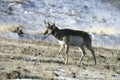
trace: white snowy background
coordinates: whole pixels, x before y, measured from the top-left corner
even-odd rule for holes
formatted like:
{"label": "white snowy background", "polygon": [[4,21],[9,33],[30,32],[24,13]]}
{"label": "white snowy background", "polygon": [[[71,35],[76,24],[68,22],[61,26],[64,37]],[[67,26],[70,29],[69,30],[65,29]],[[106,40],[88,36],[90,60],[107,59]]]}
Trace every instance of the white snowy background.
{"label": "white snowy background", "polygon": [[[59,29],[67,28],[77,30],[83,30],[88,32],[92,35],[93,39],[93,46],[103,47],[110,48],[120,49],[120,0],[0,0],[0,24],[4,25],[8,24],[7,25],[11,24],[14,25],[19,24],[24,26],[22,30],[26,33],[23,38],[19,36],[15,33],[9,32],[0,32],[0,36],[15,39],[19,39],[21,40],[26,39],[30,39],[43,40],[43,35],[37,34],[31,35],[30,32],[34,32],[35,33],[39,32],[41,33],[45,31],[44,22],[44,20],[49,21],[55,22],[57,27],[61,28]],[[44,40],[47,41],[57,42],[55,38],[53,36],[49,36],[49,37]]]}

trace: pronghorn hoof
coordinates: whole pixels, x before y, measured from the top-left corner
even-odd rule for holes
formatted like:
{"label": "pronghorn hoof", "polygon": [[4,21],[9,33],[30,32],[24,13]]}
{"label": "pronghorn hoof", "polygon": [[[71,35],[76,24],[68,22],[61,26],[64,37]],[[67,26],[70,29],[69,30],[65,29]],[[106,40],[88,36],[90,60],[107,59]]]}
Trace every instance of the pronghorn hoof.
{"label": "pronghorn hoof", "polygon": [[65,60],[65,64],[68,64],[67,60],[66,62]]}

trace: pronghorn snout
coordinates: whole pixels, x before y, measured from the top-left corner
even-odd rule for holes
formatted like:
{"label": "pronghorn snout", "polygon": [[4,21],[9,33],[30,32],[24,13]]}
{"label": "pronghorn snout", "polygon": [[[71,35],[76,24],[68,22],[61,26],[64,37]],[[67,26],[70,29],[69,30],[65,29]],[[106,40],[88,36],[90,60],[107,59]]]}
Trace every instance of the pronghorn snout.
{"label": "pronghorn snout", "polygon": [[52,30],[48,30],[48,28],[44,33],[44,35],[48,36],[48,35],[52,34]]}

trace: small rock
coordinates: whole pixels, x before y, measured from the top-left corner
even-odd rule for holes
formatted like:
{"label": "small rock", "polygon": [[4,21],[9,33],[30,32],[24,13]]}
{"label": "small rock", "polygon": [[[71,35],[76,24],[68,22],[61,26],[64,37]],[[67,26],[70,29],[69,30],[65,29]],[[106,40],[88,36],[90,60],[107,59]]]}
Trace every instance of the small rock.
{"label": "small rock", "polygon": [[116,59],[120,61],[120,57],[119,57]]}

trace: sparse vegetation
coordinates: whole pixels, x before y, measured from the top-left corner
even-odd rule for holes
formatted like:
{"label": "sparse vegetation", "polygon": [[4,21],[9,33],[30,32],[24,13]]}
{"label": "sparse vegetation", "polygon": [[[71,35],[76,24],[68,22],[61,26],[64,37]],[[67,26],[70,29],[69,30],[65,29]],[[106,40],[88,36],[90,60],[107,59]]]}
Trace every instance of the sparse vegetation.
{"label": "sparse vegetation", "polygon": [[[79,30],[83,29],[87,31],[88,32],[96,34],[101,37],[99,38],[102,40],[106,42],[102,43],[102,41],[95,42],[95,44],[98,44],[103,47],[108,46],[116,48],[117,44],[119,48],[120,49],[119,44],[119,38],[114,38],[110,40],[108,39],[110,39],[109,36],[114,35],[120,34],[119,27],[120,23],[119,22],[120,4],[120,0],[61,0],[59,3],[59,0],[51,1],[53,0],[0,0],[0,32],[7,33],[9,34],[9,32],[15,33],[17,34],[10,34],[10,37],[13,36],[24,34],[23,29],[27,31],[24,32],[29,33],[22,38],[29,37],[32,35],[39,34],[40,34],[43,29],[43,20],[52,20],[56,22],[60,28],[69,28]],[[58,53],[59,47],[59,45],[55,43],[51,43],[39,41],[35,40],[37,39],[31,40],[26,40],[22,41],[4,38],[4,34],[3,37],[0,37],[0,80],[13,79],[29,79],[52,80],[64,80],[68,79],[73,80],[71,79],[90,80],[119,80],[120,78],[120,50],[115,49],[107,49],[99,47],[94,47],[95,52],[97,60],[97,64],[98,65],[92,66],[93,62],[93,58],[89,51],[87,49],[86,51],[86,55],[83,61],[84,65],[76,65],[76,63],[81,55],[79,51],[76,47],[69,47],[71,48],[69,52],[69,60],[68,65],[65,65],[61,59],[61,58]],[[101,38],[107,35],[108,35],[107,39]],[[109,40],[110,41],[109,44],[106,44],[107,40]],[[22,37],[17,37],[17,39]],[[101,45],[102,44],[100,43],[105,44],[105,45]],[[115,45],[112,43],[116,43]],[[103,35],[102,37],[100,36]]]}
{"label": "sparse vegetation", "polygon": [[8,0],[9,2],[16,3],[22,3],[29,2],[29,0]]}
{"label": "sparse vegetation", "polygon": [[13,32],[19,34],[17,35],[21,35],[24,34],[22,28],[24,27],[21,25],[0,25],[0,32]]}
{"label": "sparse vegetation", "polygon": [[108,27],[110,28],[106,27],[107,28],[100,26],[102,27],[100,27],[93,29],[90,28],[86,29],[86,31],[92,33],[100,35],[107,35],[110,34],[108,35],[114,34],[112,35],[116,34],[120,34],[119,31],[120,30],[118,30],[113,27]]}
{"label": "sparse vegetation", "polygon": [[32,41],[25,41],[11,40],[4,38],[0,38],[0,61],[0,71],[2,75],[0,75],[0,79],[18,79],[16,78],[23,79],[35,79],[52,80],[56,79],[57,80],[61,79],[61,80],[69,78],[72,79],[98,79],[107,80],[112,79],[114,80],[119,79],[120,73],[119,74],[120,70],[119,69],[120,65],[119,61],[120,50],[116,50],[100,48],[94,48],[96,55],[97,60],[97,64],[96,66],[92,66],[93,61],[92,61],[93,59],[91,53],[90,55],[88,50],[87,53],[84,59],[84,63],[90,65],[86,65],[80,66],[82,65],[76,65],[76,61],[80,58],[78,57],[81,56],[78,49],[73,47],[71,47],[69,55],[69,64],[67,65],[65,65],[58,54],[58,50],[59,48],[58,44],[54,44],[45,42],[37,42],[37,41],[33,43]]}

